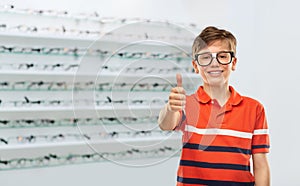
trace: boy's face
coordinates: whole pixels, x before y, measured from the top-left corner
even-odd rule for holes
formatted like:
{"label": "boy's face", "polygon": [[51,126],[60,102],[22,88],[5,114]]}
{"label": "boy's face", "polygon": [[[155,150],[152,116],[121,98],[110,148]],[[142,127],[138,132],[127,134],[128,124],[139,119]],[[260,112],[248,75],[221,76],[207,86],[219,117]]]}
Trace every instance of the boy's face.
{"label": "boy's face", "polygon": [[[231,72],[235,70],[237,61],[236,57],[232,58],[232,62],[229,64],[225,65],[218,63],[217,59],[213,57],[213,61],[207,66],[202,66],[198,65],[197,61],[194,60],[192,61],[195,72],[200,74],[203,80],[205,86],[206,85],[213,86],[217,86],[228,85],[228,82]],[[205,48],[199,51],[197,54],[205,53],[206,52],[213,53],[217,53],[221,51],[231,51],[231,50],[227,41],[217,40],[216,40],[209,45]]]}

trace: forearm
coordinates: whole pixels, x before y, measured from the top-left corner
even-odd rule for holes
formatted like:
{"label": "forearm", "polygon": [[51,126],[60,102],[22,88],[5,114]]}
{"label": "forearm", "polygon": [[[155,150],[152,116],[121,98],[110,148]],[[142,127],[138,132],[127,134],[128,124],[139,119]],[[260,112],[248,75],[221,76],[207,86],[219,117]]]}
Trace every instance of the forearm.
{"label": "forearm", "polygon": [[255,186],[270,186],[270,172],[268,164],[267,166],[254,168],[255,184]]}
{"label": "forearm", "polygon": [[159,127],[163,130],[173,130],[179,123],[180,119],[180,115],[179,111],[173,112],[175,111],[170,111],[168,108],[168,104],[167,104],[161,109],[158,120]]}

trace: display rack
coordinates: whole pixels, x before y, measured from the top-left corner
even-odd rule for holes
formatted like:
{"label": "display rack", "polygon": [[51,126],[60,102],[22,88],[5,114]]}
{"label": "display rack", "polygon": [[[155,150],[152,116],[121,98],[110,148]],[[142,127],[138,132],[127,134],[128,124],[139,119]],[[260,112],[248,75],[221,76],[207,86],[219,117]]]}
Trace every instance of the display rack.
{"label": "display rack", "polygon": [[180,147],[180,134],[176,132],[165,132],[160,130],[157,125],[158,112],[166,102],[171,87],[175,86],[175,73],[183,74],[184,88],[191,93],[199,83],[191,67],[190,47],[192,43],[193,35],[188,29],[165,21],[156,21],[141,19],[130,19],[102,18],[96,13],[73,14],[63,11],[19,9],[12,5],[0,7],[0,121],[0,170],[10,170],[26,168],[37,168],[82,163],[91,163],[105,161],[113,161],[119,163],[125,160],[157,158],[167,158],[178,154]]}

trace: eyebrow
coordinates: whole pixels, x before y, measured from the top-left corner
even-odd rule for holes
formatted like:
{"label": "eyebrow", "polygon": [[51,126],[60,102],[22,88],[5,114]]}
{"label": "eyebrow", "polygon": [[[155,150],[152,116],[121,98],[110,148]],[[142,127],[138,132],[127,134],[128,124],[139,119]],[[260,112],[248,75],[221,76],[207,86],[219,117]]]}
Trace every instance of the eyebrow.
{"label": "eyebrow", "polygon": [[229,52],[233,50],[220,50],[217,52],[212,52],[208,50],[204,50],[204,51],[201,50],[198,52],[194,54],[201,54],[212,53],[225,52]]}

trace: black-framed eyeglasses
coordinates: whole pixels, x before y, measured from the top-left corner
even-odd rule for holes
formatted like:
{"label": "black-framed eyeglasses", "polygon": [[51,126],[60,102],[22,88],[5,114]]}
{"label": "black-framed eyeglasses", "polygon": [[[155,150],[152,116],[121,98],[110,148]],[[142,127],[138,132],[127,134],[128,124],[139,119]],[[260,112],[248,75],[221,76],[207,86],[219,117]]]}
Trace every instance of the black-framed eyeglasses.
{"label": "black-framed eyeglasses", "polygon": [[207,66],[211,64],[214,58],[216,58],[219,64],[225,65],[230,64],[235,56],[233,51],[221,51],[217,53],[212,53],[208,52],[197,54],[195,56],[195,60],[197,61],[198,65],[203,66]]}

